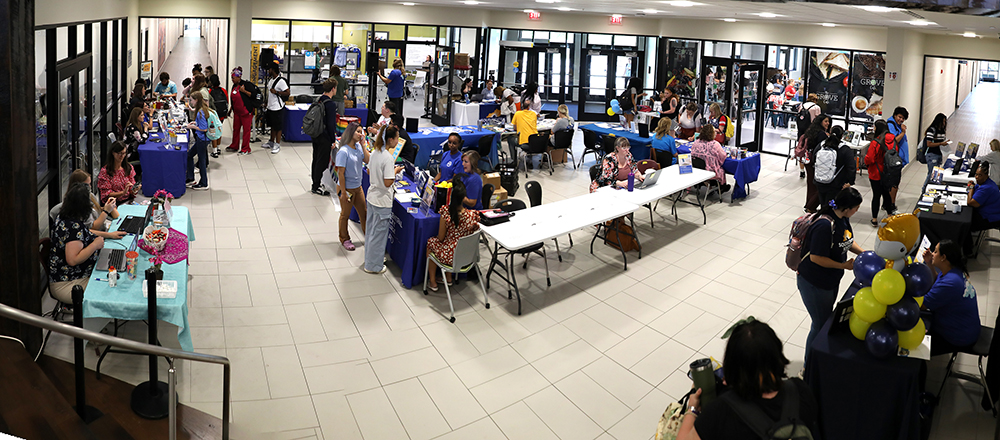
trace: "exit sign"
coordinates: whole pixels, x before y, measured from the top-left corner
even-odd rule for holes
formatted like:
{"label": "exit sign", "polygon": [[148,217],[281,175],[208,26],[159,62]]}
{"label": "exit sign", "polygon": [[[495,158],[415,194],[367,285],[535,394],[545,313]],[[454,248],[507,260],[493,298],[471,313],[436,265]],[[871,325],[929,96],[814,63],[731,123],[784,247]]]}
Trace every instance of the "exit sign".
{"label": "exit sign", "polygon": [[609,17],[609,21],[610,25],[622,25],[622,16],[620,15],[613,15]]}
{"label": "exit sign", "polygon": [[528,15],[528,19],[532,21],[540,21],[541,19],[541,13],[537,11],[531,11],[527,13]]}

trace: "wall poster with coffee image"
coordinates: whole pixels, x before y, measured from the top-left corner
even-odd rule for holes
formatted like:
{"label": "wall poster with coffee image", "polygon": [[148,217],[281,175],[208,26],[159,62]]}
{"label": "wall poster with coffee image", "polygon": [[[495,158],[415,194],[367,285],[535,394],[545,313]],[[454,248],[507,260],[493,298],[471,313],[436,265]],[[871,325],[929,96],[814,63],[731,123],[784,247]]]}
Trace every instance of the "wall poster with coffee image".
{"label": "wall poster with coffee image", "polygon": [[885,60],[883,54],[865,53],[854,53],[850,109],[850,118],[855,119],[869,120],[880,119],[882,114],[885,73]]}
{"label": "wall poster with coffee image", "polygon": [[825,113],[831,116],[844,116],[846,112],[847,97],[850,62],[847,52],[812,50],[810,54],[808,93],[818,95],[819,103]]}

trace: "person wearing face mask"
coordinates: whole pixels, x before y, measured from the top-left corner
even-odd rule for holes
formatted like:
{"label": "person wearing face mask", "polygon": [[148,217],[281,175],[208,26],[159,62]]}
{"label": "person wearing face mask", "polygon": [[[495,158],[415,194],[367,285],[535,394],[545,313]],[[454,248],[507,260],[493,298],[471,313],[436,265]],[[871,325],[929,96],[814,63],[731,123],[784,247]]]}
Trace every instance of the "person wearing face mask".
{"label": "person wearing face mask", "polygon": [[356,249],[350,237],[348,223],[352,206],[358,213],[362,231],[365,232],[367,215],[365,195],[361,187],[362,183],[363,164],[369,163],[370,154],[364,143],[366,138],[362,127],[356,122],[351,122],[341,138],[335,161],[335,167],[338,177],[338,191],[340,196],[341,214],[339,220],[339,239],[345,249],[351,251]]}
{"label": "person wearing face mask", "polygon": [[457,133],[451,133],[447,140],[447,145],[449,150],[443,153],[441,158],[440,169],[435,179],[436,182],[450,181],[455,174],[463,172],[462,157],[461,149],[462,143],[462,137]]}
{"label": "person wearing face mask", "polygon": [[398,129],[391,125],[385,125],[380,129],[375,138],[374,147],[368,162],[370,184],[367,195],[367,214],[365,236],[365,249],[364,272],[372,274],[380,274],[386,271],[384,263],[386,244],[392,217],[393,192],[392,187],[395,180],[395,175],[404,167],[394,166],[394,159],[392,152],[399,140]]}

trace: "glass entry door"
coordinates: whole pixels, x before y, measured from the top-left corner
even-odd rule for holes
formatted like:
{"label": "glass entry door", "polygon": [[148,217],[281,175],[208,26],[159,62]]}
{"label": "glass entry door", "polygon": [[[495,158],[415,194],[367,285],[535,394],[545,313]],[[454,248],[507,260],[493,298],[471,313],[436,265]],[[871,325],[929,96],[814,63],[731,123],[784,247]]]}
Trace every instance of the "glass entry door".
{"label": "glass entry door", "polygon": [[624,91],[630,78],[638,75],[639,70],[638,61],[643,56],[641,52],[631,52],[607,50],[588,50],[584,57],[582,71],[586,72],[582,77],[582,92],[579,111],[580,117],[585,120],[612,121],[617,121],[620,115],[608,116],[607,111],[610,101]]}
{"label": "glass entry door", "polygon": [[[379,72],[386,76],[391,72],[394,60],[399,59],[405,62],[406,43],[395,41],[391,41],[375,40],[375,51],[378,55],[379,68]],[[370,94],[371,100],[368,104],[368,108],[373,109],[377,112],[379,111],[383,102],[387,100],[387,85],[376,75],[369,78],[371,86]],[[406,77],[405,71],[403,72],[404,78]],[[384,69],[380,68],[384,65]]]}
{"label": "glass entry door", "polygon": [[439,126],[447,126],[451,125],[451,107],[450,103],[454,90],[454,72],[453,49],[446,46],[438,46],[435,51],[435,61],[437,68],[432,71],[432,79],[430,91],[432,123]]}
{"label": "glass entry door", "polygon": [[701,66],[702,78],[702,83],[701,92],[699,95],[699,102],[703,105],[706,116],[708,112],[707,106],[712,103],[718,103],[721,107],[724,114],[731,116],[735,113],[731,111],[731,104],[733,100],[733,94],[731,76],[732,78],[734,64],[732,59],[725,58],[703,57]]}
{"label": "glass entry door", "polygon": [[[501,46],[501,57],[500,62],[502,66],[499,72],[498,84],[506,88],[510,88],[514,86],[523,87],[533,79],[541,79],[538,74],[538,50],[531,48]],[[540,80],[538,84],[544,84]]]}
{"label": "glass entry door", "polygon": [[562,48],[550,48],[537,52],[537,71],[535,76],[539,87],[538,91],[543,104],[547,102],[557,104],[563,101],[565,81],[563,72],[565,63],[565,59]]}
{"label": "glass entry door", "polygon": [[737,68],[739,77],[739,85],[735,102],[739,106],[739,110],[734,120],[736,124],[735,145],[741,148],[745,148],[750,151],[759,151],[763,136],[763,100],[760,94],[764,86],[764,67],[762,63],[756,62],[742,62],[734,64]]}

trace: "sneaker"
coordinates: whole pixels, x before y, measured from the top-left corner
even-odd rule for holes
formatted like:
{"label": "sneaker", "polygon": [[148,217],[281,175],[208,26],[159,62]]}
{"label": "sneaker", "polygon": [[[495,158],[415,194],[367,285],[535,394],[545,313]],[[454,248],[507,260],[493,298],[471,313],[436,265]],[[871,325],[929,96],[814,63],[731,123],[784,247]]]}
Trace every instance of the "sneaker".
{"label": "sneaker", "polygon": [[230,152],[238,152],[239,150],[238,148],[230,146],[225,148],[225,151]]}
{"label": "sneaker", "polygon": [[265,141],[267,142],[263,142],[261,145],[262,148],[273,149],[273,142],[269,141]]}
{"label": "sneaker", "polygon": [[330,195],[329,191],[317,188],[315,188],[310,191],[314,194],[322,196],[328,196]]}
{"label": "sneaker", "polygon": [[366,268],[362,269],[365,270],[363,271],[369,274],[381,274],[385,272],[386,272],[387,268],[383,264],[383,266],[380,270],[376,271],[373,271],[369,270]]}
{"label": "sneaker", "polygon": [[799,177],[800,179],[804,179],[806,176],[806,175],[804,171],[800,171]]}
{"label": "sneaker", "polygon": [[196,185],[196,182],[193,180],[186,182],[185,186],[188,188],[191,188]]}
{"label": "sneaker", "polygon": [[875,228],[877,228],[879,227],[879,223],[877,219],[871,219],[870,221],[870,225]]}
{"label": "sneaker", "polygon": [[204,185],[194,185],[190,187],[193,190],[208,190],[209,188],[210,187],[206,184]]}
{"label": "sneaker", "polygon": [[241,151],[237,154],[242,156],[249,155],[252,153],[250,151]]}
{"label": "sneaker", "polygon": [[280,144],[273,144],[273,147],[271,151],[271,154],[278,154],[280,150]]}

